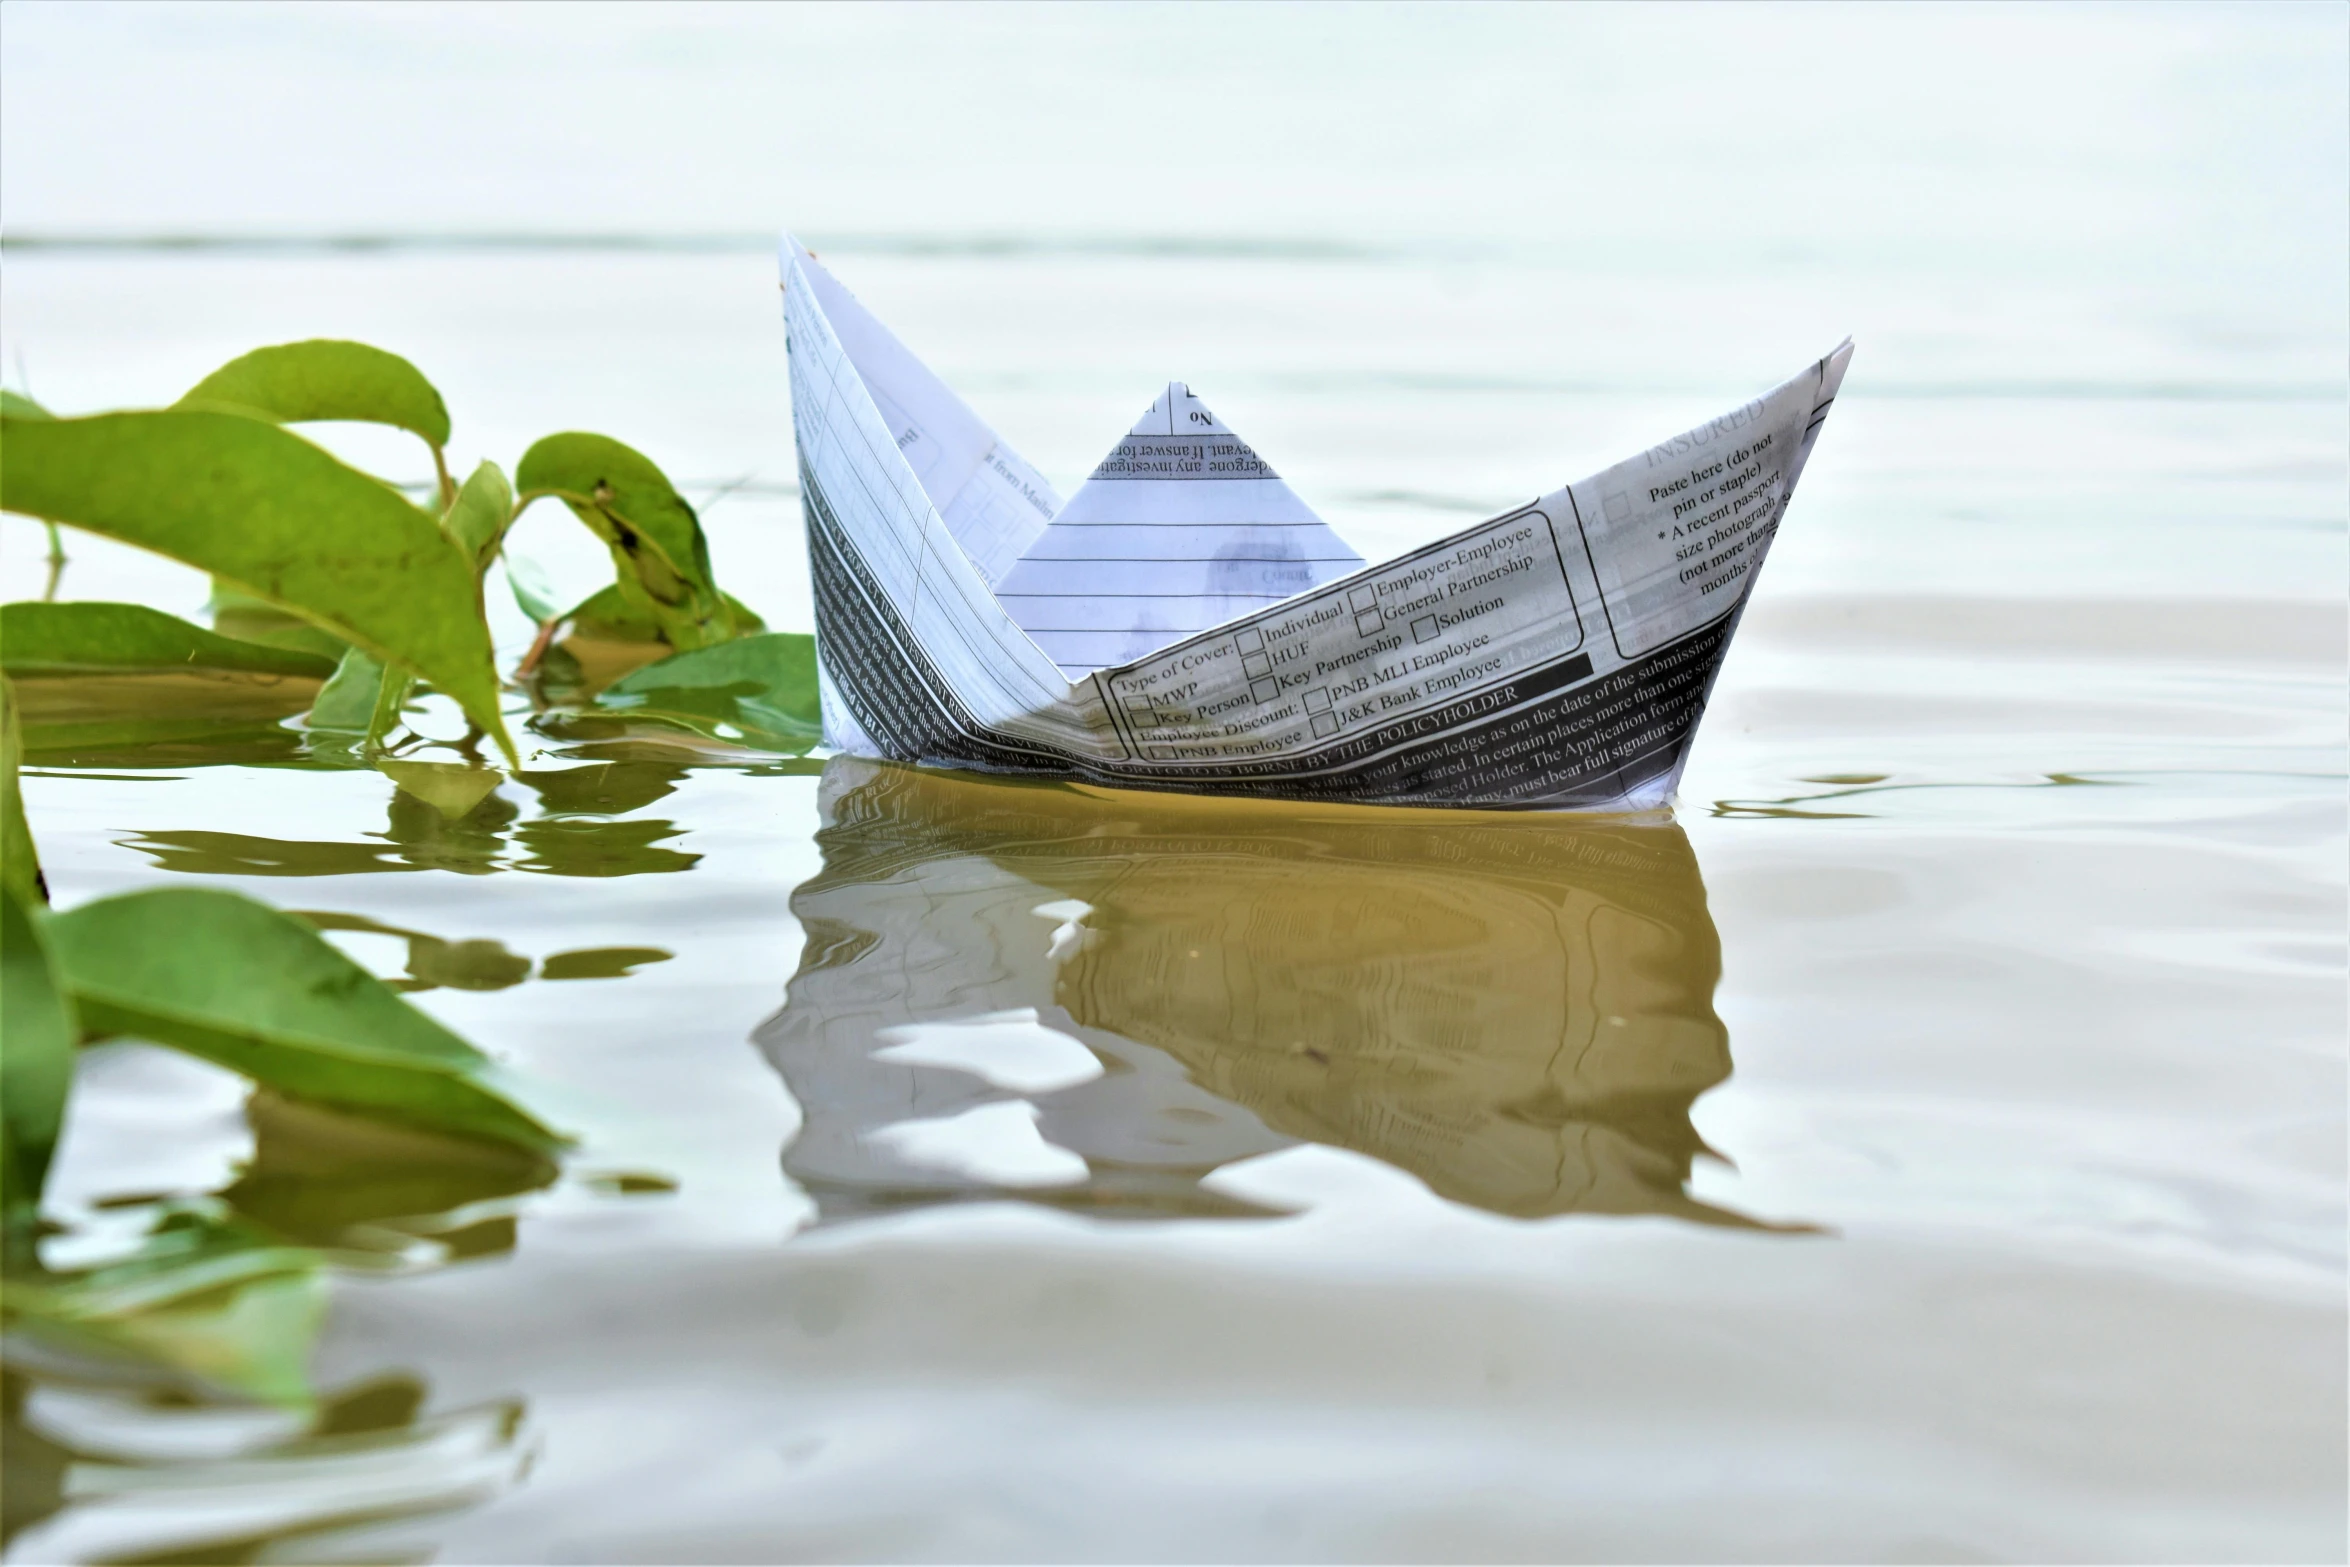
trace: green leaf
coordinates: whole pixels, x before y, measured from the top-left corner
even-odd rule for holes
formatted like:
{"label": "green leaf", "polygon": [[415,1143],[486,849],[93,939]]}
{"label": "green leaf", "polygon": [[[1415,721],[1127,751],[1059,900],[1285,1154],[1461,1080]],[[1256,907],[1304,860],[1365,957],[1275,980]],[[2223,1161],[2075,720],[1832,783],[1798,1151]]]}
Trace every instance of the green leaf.
{"label": "green leaf", "polygon": [[0,885],[33,903],[47,903],[47,892],[22,802],[18,776],[22,753],[16,694],[11,683],[0,675]]}
{"label": "green leaf", "polygon": [[300,1409],[312,1400],[307,1364],[327,1306],[325,1284],[318,1254],[282,1244],[253,1224],[178,1211],[166,1216],[137,1253],[119,1262],[74,1275],[38,1274],[10,1279],[5,1298],[12,1325],[86,1356],[158,1365],[247,1398]]}
{"label": "green leaf", "polygon": [[526,452],[515,480],[526,501],[548,494],[556,496],[611,548],[623,597],[658,624],[663,640],[683,651],[729,640],[737,631],[728,603],[714,585],[706,542],[695,514],[654,463],[633,449],[603,436],[573,432],[545,437]]}
{"label": "green leaf", "polygon": [[[604,587],[560,616],[573,624],[572,634],[607,641],[652,643],[664,640],[660,620],[633,601],[617,583]],[[763,620],[732,596],[720,594],[734,618],[737,636],[753,635],[766,630]]]}
{"label": "green leaf", "polygon": [[10,1223],[36,1209],[62,1121],[71,1080],[78,1029],[70,998],[60,983],[41,927],[45,916],[16,887],[0,888],[0,1017],[5,1017],[5,1048],[0,1050],[0,1205]]}
{"label": "green leaf", "polygon": [[375,767],[403,790],[437,809],[446,820],[459,820],[469,815],[503,781],[503,775],[494,769],[457,763],[386,760],[375,761]]}
{"label": "green leaf", "polygon": [[475,566],[430,516],[387,487],[296,436],[257,420],[208,411],[157,411],[57,420],[0,419],[7,460],[0,472],[0,507],[106,534],[213,572],[234,588],[296,611],[384,662],[400,664],[445,693],[513,759],[499,704],[499,684]]}
{"label": "green leaf", "polygon": [[534,622],[542,624],[557,614],[553,586],[544,568],[534,561],[507,552],[504,557],[507,581],[519,610]]}
{"label": "green leaf", "polygon": [[557,1147],[564,1139],[506,1095],[486,1058],[436,1021],[417,1011],[300,921],[235,894],[200,888],[134,892],[84,905],[48,920],[50,943],[87,1028],[99,1035],[132,1035],[177,1047],[295,1097],[536,1150]]}
{"label": "green leaf", "polygon": [[365,742],[370,747],[378,746],[399,722],[414,688],[414,678],[404,670],[387,667],[382,676],[365,734]]}
{"label": "green leaf", "polygon": [[0,415],[13,418],[46,419],[54,417],[44,407],[28,396],[0,388]]}
{"label": "green leaf", "polygon": [[349,645],[345,640],[276,605],[242,593],[215,576],[207,606],[213,631],[237,640],[315,654],[331,661],[338,660]]}
{"label": "green leaf", "polygon": [[156,610],[133,604],[98,602],[20,602],[0,607],[0,667],[14,677],[150,670],[217,670],[323,679],[334,671],[333,661],[308,653],[270,647],[222,636]]}
{"label": "green leaf", "polygon": [[[320,689],[305,719],[306,728],[320,737],[312,742],[313,754],[337,764],[366,764],[366,756],[399,721],[413,688],[413,678],[404,670],[387,667],[355,648],[346,650],[331,679]],[[357,737],[356,741],[340,741],[321,747],[327,735]]]}
{"label": "green leaf", "polygon": [[477,570],[485,571],[497,554],[514,512],[512,487],[494,463],[481,462],[460,489],[443,523],[445,531],[475,563]]}
{"label": "green leaf", "polygon": [[766,633],[680,654],[638,669],[608,687],[596,700],[600,709],[671,723],[719,738],[797,754],[822,736],[814,639],[802,633]]}
{"label": "green leaf", "polygon": [[437,450],[447,445],[452,425],[441,395],[412,363],[397,355],[361,343],[320,339],[267,347],[249,353],[214,371],[178,401],[178,408],[223,407],[257,415],[279,423],[354,421],[383,424],[411,431]]}
{"label": "green leaf", "polygon": [[305,722],[312,729],[364,734],[368,730],[380,691],[384,669],[383,664],[356,648],[347,650],[332,674],[316,695]]}

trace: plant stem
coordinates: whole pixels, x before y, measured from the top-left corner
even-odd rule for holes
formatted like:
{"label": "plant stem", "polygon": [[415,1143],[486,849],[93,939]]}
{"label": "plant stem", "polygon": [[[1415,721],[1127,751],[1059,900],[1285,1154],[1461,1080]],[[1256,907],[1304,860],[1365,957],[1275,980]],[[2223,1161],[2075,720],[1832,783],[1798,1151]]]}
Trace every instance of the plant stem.
{"label": "plant stem", "polygon": [[61,532],[57,523],[44,519],[43,525],[47,533],[49,548],[47,557],[48,573],[43,597],[44,601],[54,601],[67,558],[62,546]]}
{"label": "plant stem", "polygon": [[553,641],[563,621],[563,617],[559,615],[550,618],[541,624],[535,639],[516,669],[514,678],[518,680],[528,679],[536,670],[545,653]]}
{"label": "plant stem", "polygon": [[405,701],[415,681],[412,675],[387,663],[382,672],[375,706],[370,720],[365,743],[369,750],[378,749],[384,737],[398,724]]}

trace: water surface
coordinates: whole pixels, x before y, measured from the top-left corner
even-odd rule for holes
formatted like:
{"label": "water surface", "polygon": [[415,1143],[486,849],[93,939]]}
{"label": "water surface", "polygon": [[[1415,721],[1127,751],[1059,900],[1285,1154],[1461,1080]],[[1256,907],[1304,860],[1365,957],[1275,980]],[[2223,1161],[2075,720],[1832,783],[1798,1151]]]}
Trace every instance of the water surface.
{"label": "water surface", "polygon": [[[1499,818],[1190,801],[550,735],[482,806],[451,821],[370,771],[310,769],[269,702],[204,734],[125,733],[97,698],[76,741],[33,757],[27,800],[60,903],[189,876],[304,911],[420,1005],[557,1093],[588,1141],[561,1170],[487,1162],[245,1095],[227,1076],[132,1043],[88,1055],[57,1175],[58,1260],[101,1253],[158,1204],[204,1194],[338,1257],[307,1420],[32,1371],[10,1375],[10,1559],[780,1560],[785,1559],[2341,1559],[2344,1547],[2344,324],[2340,12],[1746,12],[1265,14],[1240,65],[1224,22],[1028,20],[1024,54],[949,12],[601,21],[554,38],[514,11],[459,12],[436,51],[381,13],[204,13],[147,26],[12,5],[7,71],[5,358],[60,410],[163,401],[253,343],[332,332],[407,352],[449,393],[461,464],[576,426],[640,444],[704,502],[721,579],[778,627],[808,624],[770,229],[787,221],[1057,483],[1077,477],[1170,375],[1190,379],[1370,559],[1497,511],[1736,401],[1854,333],[1860,355],[1733,651],[1671,819]],[[202,611],[195,574],[81,539],[59,591]],[[1070,135],[1066,115],[1171,117],[1212,89],[1197,164],[1149,175],[1126,132]],[[22,235],[423,235],[393,248],[17,248]],[[602,552],[566,519],[533,513],[514,544],[584,592]],[[0,543],[11,598],[42,584],[40,530],[10,518]],[[418,477],[413,443],[325,435],[397,477]],[[396,159],[367,106],[439,106]],[[223,70],[291,84],[215,113]],[[481,244],[494,234],[623,234],[627,246]]]}

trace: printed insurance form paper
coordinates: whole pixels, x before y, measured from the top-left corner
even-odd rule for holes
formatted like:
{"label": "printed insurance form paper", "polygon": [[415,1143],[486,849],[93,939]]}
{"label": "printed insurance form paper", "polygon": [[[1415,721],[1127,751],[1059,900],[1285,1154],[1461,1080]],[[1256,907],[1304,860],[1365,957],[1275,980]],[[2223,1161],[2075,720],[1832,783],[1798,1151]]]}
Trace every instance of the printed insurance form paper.
{"label": "printed insurance form paper", "polygon": [[1519,509],[1369,565],[1186,385],[1171,382],[1080,488],[1065,500],[794,240],[782,252],[794,423],[813,582],[826,744],[848,753],[947,767],[1072,777],[1104,784],[1303,799],[1442,806],[1637,809],[1669,800],[1738,617],[1846,369],[1850,341],[1771,392]]}

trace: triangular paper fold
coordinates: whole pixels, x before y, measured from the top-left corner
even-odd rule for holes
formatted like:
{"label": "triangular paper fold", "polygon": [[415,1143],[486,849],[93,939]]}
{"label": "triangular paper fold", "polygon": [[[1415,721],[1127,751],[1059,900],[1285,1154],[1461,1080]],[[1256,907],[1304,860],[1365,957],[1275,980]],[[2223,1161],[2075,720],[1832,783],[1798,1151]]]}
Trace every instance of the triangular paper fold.
{"label": "triangular paper fold", "polygon": [[995,584],[998,599],[1012,617],[1071,678],[1123,664],[1362,568],[1364,560],[1303,503],[1264,460],[1182,383],[1172,383]]}

